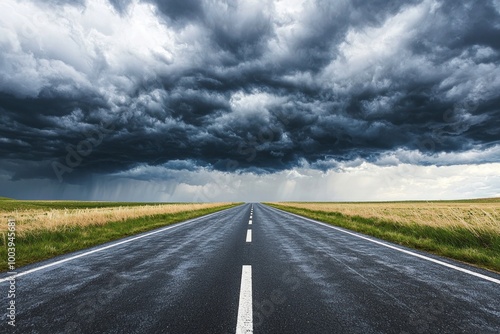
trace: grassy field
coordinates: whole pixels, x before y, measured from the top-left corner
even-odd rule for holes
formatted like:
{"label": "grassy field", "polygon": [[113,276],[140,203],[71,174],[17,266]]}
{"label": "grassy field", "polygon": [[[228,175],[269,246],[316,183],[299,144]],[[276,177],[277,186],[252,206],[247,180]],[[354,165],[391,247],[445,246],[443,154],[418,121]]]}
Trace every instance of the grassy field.
{"label": "grassy field", "polygon": [[0,218],[5,223],[0,224],[0,271],[7,271],[8,220],[13,218],[16,223],[16,267],[32,263],[66,253],[100,244],[117,239],[225,209],[238,205],[238,203],[171,203],[167,204],[153,203],[82,202],[76,201],[19,201],[8,199],[0,199]]}
{"label": "grassy field", "polygon": [[316,203],[294,202],[266,203],[271,206],[338,226],[353,230],[400,244],[458,260],[495,271],[500,273],[500,198],[456,201],[382,202],[358,203]]}
{"label": "grassy field", "polygon": [[0,212],[9,212],[32,209],[39,209],[43,210],[54,209],[75,209],[98,208],[123,207],[153,205],[157,205],[160,203],[132,202],[108,202],[86,201],[53,201],[31,200],[17,200],[4,197],[0,197]]}

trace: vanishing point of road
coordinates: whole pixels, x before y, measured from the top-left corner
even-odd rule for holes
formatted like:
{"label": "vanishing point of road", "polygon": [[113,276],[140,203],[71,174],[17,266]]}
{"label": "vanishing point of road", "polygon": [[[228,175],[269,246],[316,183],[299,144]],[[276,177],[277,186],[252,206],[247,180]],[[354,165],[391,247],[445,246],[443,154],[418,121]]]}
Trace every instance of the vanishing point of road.
{"label": "vanishing point of road", "polygon": [[237,207],[21,268],[16,278],[16,328],[9,326],[6,318],[8,275],[0,275],[0,304],[3,308],[0,329],[2,333],[239,333],[364,333],[482,333],[500,333],[500,275],[447,259],[395,245],[381,240],[307,219],[260,204],[245,204]]}

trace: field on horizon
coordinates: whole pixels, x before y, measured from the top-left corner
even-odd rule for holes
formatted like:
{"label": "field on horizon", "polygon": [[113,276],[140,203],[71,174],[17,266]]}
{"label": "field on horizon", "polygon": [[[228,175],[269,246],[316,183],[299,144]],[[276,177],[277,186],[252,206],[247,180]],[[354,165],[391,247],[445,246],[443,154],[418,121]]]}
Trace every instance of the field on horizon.
{"label": "field on horizon", "polygon": [[[65,201],[34,201],[0,200],[0,216],[5,221],[10,218],[16,219],[16,231],[18,236],[22,236],[27,233],[45,230],[56,231],[71,228],[105,224],[110,222],[127,220],[136,218],[169,214],[213,208],[227,205],[231,203],[171,203],[107,202]],[[0,233],[5,233],[7,229],[7,224],[0,224]]]}
{"label": "field on horizon", "polygon": [[[286,202],[266,203],[275,207],[315,219],[411,247],[431,252],[500,272],[500,198],[448,201],[359,202]],[[5,223],[0,225],[0,262],[2,271],[6,269],[5,254],[7,241],[8,219],[16,220],[16,243],[19,266],[149,230],[231,207],[238,203],[152,203],[118,202],[54,201],[23,201],[0,198],[0,216]]]}
{"label": "field on horizon", "polygon": [[500,272],[500,198],[491,198],[487,199],[447,201],[416,201],[394,202],[277,202],[268,204],[281,209],[339,226],[411,247],[431,252]]}
{"label": "field on horizon", "polygon": [[416,201],[394,202],[289,202],[281,202],[280,205],[317,211],[328,212],[337,212],[349,216],[357,216],[365,218],[373,218],[391,221],[400,224],[418,224],[437,227],[462,227],[468,229],[473,232],[490,231],[500,234],[500,198],[494,198],[492,199],[469,200],[453,201]]}

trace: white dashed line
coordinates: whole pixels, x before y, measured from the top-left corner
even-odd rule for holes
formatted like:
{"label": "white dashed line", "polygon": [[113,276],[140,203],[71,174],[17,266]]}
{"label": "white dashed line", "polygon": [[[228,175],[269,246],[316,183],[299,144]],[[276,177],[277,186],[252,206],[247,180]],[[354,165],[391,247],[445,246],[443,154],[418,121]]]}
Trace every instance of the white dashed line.
{"label": "white dashed line", "polygon": [[236,334],[244,334],[253,333],[253,329],[252,290],[252,267],[249,265],[243,265],[242,269],[242,273],[239,304],[237,321]]}
{"label": "white dashed line", "polygon": [[246,241],[248,243],[252,241],[252,230],[248,229],[250,230],[247,230]]}
{"label": "white dashed line", "polygon": [[250,219],[249,221],[249,225],[252,225],[252,220]]}

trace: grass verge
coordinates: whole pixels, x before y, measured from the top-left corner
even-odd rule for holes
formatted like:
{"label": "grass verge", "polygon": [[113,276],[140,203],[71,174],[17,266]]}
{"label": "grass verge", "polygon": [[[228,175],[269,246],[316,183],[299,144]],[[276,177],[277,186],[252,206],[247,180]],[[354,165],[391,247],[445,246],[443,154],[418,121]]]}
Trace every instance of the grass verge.
{"label": "grass verge", "polygon": [[405,246],[429,252],[438,255],[447,257],[500,273],[500,235],[490,231],[474,232],[466,228],[455,226],[440,227],[423,225],[418,223],[402,224],[380,219],[345,215],[338,212],[325,212],[287,206],[274,203],[264,203],[270,206],[330,224],[369,235]]}
{"label": "grass verge", "polygon": [[[74,226],[62,227],[56,230],[38,230],[25,233],[20,236],[16,236],[15,247],[16,245],[16,267],[19,267],[71,252],[83,249],[143,232],[170,225],[176,223],[233,207],[241,203],[235,203],[217,207],[205,208],[203,209],[155,215],[128,219],[124,221],[114,221],[101,225]],[[3,232],[3,238],[0,239],[0,268],[1,272],[7,271],[7,243],[6,236]]]}

